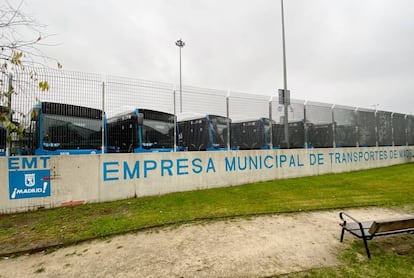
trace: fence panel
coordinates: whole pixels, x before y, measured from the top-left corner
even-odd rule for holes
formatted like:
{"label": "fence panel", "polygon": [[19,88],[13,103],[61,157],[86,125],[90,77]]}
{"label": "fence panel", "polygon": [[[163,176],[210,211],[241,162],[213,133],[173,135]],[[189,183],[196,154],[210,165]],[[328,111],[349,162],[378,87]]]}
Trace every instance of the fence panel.
{"label": "fence panel", "polygon": [[377,141],[379,146],[391,146],[393,142],[392,129],[392,112],[378,111],[376,113]]}
{"label": "fence panel", "polygon": [[[291,99],[291,103],[288,107],[288,124],[289,146],[291,148],[301,148],[305,147],[305,129],[304,124],[305,118],[305,114],[304,110],[305,106],[305,101],[295,99]],[[273,125],[273,146],[277,148],[286,148],[284,125],[284,105],[278,103],[278,99],[274,97],[271,103],[272,107],[272,118],[275,122]]]}
{"label": "fence panel", "polygon": [[412,115],[407,115],[407,141],[409,146],[414,145],[414,116]]}
{"label": "fence panel", "polygon": [[[12,109],[15,113],[13,119],[20,123],[24,122],[25,117],[37,102],[53,102],[88,107],[98,109],[102,109],[102,93],[101,76],[97,74],[75,72],[40,68],[26,68],[23,70],[16,70],[13,74],[13,84],[15,92],[12,99]],[[47,81],[49,86],[48,91],[42,91],[39,87],[39,82]]]}
{"label": "fence panel", "polygon": [[333,130],[332,105],[323,103],[311,102],[307,102],[305,106],[306,115],[305,116],[306,121],[307,137],[307,141],[308,147],[320,148],[323,147],[333,147]]}
{"label": "fence panel", "polygon": [[270,97],[262,95],[255,95],[231,92],[228,97],[229,116],[231,119],[231,147],[238,149],[266,149],[270,147],[271,133],[270,135],[271,125],[269,118],[269,103]]}
{"label": "fence panel", "polygon": [[8,98],[6,94],[4,94],[8,92],[9,82],[9,75],[6,73],[1,71],[0,74],[0,89],[3,94],[0,94],[0,107],[7,107],[8,103]]}
{"label": "fence panel", "polygon": [[[12,154],[38,154],[42,155],[68,153],[94,153],[102,151],[104,144],[102,113],[102,95],[101,76],[96,74],[83,73],[40,68],[26,68],[17,68],[13,73],[13,78],[12,82],[14,90],[11,100],[11,108],[13,112],[12,119],[26,131],[24,138],[12,137],[13,142],[11,150]],[[47,91],[40,88],[41,82],[48,82]]]}
{"label": "fence panel", "polygon": [[[226,117],[228,115],[233,121],[247,119],[266,119],[263,130],[268,136],[261,146],[268,146],[271,142],[274,147],[287,148],[284,133],[284,106],[279,104],[276,97],[249,94],[189,86],[184,86],[182,92],[176,91],[174,99],[174,84],[113,76],[109,75],[103,79],[101,75],[95,74],[36,68],[26,68],[13,71],[12,82],[15,92],[11,98],[12,120],[27,128],[30,123],[29,113],[38,102],[51,102],[92,108],[105,111],[108,117],[118,112],[133,108],[141,108],[170,113],[193,112],[200,114],[208,114]],[[342,147],[367,146],[414,145],[414,116],[388,112],[342,106],[313,102],[306,103],[302,100],[292,99],[288,109],[289,148],[316,147]],[[8,76],[2,73],[1,80],[2,91],[6,91],[8,86]],[[47,81],[50,89],[43,92],[39,87],[40,81]],[[0,97],[0,106],[7,106],[8,100],[4,95]],[[2,139],[3,128],[0,132],[0,150],[4,144]],[[252,143],[249,148],[258,144]]]}
{"label": "fence panel", "polygon": [[358,108],[357,112],[358,134],[358,140],[359,146],[363,147],[367,147],[376,146],[376,123],[375,110],[366,109]]}
{"label": "fence panel", "polygon": [[[227,112],[226,103],[227,92],[223,90],[218,90],[202,88],[190,86],[183,86],[182,91],[182,108],[178,103],[177,105],[180,109],[176,111],[188,112],[192,112],[222,116],[226,116]],[[179,99],[179,93],[181,92],[177,91],[177,99]]]}
{"label": "fence panel", "polygon": [[335,105],[333,109],[334,131],[334,141],[336,147],[356,147],[358,139],[357,126],[357,119],[355,111],[356,109],[355,107],[351,107]]}
{"label": "fence panel", "polygon": [[248,119],[269,118],[269,104],[270,96],[261,95],[245,94],[247,93],[230,92],[229,97],[229,117],[234,120],[235,119]]}
{"label": "fence panel", "polygon": [[105,110],[110,118],[114,114],[137,108],[155,110],[170,113],[174,113],[174,103],[173,84],[136,79],[113,76],[109,75],[106,79],[105,86]]}
{"label": "fence panel", "polygon": [[407,144],[407,124],[406,115],[397,113],[393,113],[392,116],[393,137],[393,141],[395,146],[402,146]]}
{"label": "fence panel", "polygon": [[[9,77],[6,73],[2,72],[0,74],[0,89],[2,93],[1,95],[0,93],[0,116],[3,117],[8,117],[8,112],[9,112],[7,108],[9,103],[7,94],[9,85]],[[0,156],[5,156],[6,154],[6,142],[7,132],[5,126],[3,122],[0,122]]]}
{"label": "fence panel", "polygon": [[[305,108],[305,100],[291,99],[291,103],[288,107],[288,121],[291,123],[302,121],[304,121],[305,117],[304,106]],[[272,119],[277,122],[275,123],[282,124],[283,124],[284,120],[284,105],[278,103],[278,98],[272,98],[271,105],[272,103]]]}

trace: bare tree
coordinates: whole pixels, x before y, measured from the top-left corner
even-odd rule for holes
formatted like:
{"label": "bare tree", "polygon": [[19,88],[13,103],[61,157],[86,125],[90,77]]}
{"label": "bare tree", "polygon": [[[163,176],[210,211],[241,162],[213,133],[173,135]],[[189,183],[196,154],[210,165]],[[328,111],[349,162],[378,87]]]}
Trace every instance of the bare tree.
{"label": "bare tree", "polygon": [[[49,83],[45,80],[38,80],[35,68],[44,64],[45,60],[53,60],[40,50],[39,46],[44,45],[45,40],[48,36],[43,35],[43,31],[46,26],[37,23],[35,19],[22,12],[22,6],[25,0],[23,0],[15,7],[7,1],[0,4],[0,101],[0,126],[7,130],[7,140],[10,141],[12,133],[16,133],[20,136],[24,131],[24,126],[13,122],[13,113],[18,113],[15,111],[11,111],[11,96],[16,93],[13,87],[11,73],[16,70],[25,71],[30,75],[31,81],[35,83],[43,92],[49,90]],[[56,60],[58,69],[62,67]]]}

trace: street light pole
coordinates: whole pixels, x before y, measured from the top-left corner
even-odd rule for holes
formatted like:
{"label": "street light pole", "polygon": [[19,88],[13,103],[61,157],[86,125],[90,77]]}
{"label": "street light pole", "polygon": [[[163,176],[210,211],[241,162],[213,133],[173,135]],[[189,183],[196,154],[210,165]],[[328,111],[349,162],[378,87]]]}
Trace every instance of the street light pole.
{"label": "street light pole", "polygon": [[290,147],[288,130],[289,132],[288,123],[288,107],[289,103],[285,100],[288,94],[287,83],[287,77],[286,56],[285,36],[284,15],[284,9],[283,0],[281,0],[281,9],[282,29],[282,34],[283,54],[283,63],[284,83],[284,94],[285,98],[284,105],[284,130],[285,136],[286,146],[289,150]]}
{"label": "street light pole", "polygon": [[181,57],[181,49],[185,46],[185,42],[182,41],[182,39],[180,39],[176,41],[176,44],[179,48],[179,71],[180,77],[180,113],[182,113],[183,112],[182,107],[182,74]]}

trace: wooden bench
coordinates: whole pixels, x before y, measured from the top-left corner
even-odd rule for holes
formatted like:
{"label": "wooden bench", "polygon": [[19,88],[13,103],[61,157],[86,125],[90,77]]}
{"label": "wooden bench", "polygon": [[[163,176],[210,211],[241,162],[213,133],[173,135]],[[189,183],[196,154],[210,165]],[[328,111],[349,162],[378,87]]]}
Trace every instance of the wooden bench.
{"label": "wooden bench", "polygon": [[343,240],[345,231],[346,231],[359,238],[363,240],[368,258],[370,259],[371,257],[367,241],[375,238],[373,237],[390,235],[402,233],[414,233],[414,215],[409,217],[386,220],[380,220],[361,222],[357,220],[348,214],[344,212],[340,212],[339,216],[342,221],[339,225],[342,227],[340,241],[341,243]]}

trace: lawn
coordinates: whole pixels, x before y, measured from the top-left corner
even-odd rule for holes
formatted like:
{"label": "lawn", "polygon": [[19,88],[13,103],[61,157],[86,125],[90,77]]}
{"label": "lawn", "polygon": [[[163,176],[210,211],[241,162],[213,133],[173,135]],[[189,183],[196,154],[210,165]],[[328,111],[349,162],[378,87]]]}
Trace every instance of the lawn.
{"label": "lawn", "polygon": [[367,260],[364,256],[360,257],[356,254],[364,254],[365,250],[360,240],[354,241],[348,249],[342,252],[340,257],[341,265],[334,267],[315,269],[298,273],[293,273],[285,275],[276,276],[274,277],[293,278],[323,278],[338,277],[361,278],[371,277],[376,278],[407,277],[413,277],[413,273],[414,251],[414,244],[413,237],[408,235],[400,235],[397,237],[383,237],[369,243],[373,252],[373,259]]}

